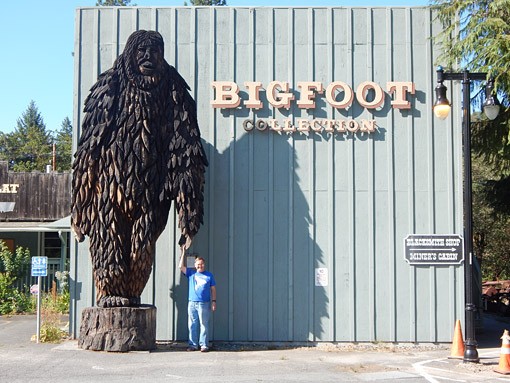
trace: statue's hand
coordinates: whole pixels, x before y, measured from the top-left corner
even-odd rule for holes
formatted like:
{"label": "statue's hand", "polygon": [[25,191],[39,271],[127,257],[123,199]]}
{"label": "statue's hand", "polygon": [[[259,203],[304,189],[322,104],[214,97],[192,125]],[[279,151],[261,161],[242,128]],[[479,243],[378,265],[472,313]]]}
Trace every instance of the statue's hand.
{"label": "statue's hand", "polygon": [[191,246],[192,240],[190,237],[183,234],[182,234],[180,238],[178,243],[181,248],[187,249]]}

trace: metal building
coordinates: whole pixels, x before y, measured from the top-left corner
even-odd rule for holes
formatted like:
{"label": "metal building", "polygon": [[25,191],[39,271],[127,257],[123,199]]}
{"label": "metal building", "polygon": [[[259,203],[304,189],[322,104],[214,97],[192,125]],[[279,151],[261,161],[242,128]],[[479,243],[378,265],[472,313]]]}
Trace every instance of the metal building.
{"label": "metal building", "polygon": [[[205,222],[191,249],[205,258],[218,283],[218,311],[214,314],[213,341],[313,342],[326,341],[451,342],[455,320],[464,318],[464,264],[412,264],[405,259],[404,239],[412,234],[462,234],[461,136],[459,114],[444,122],[435,121],[432,113],[436,53],[432,37],[439,27],[430,8],[383,8],[181,7],[173,8],[101,7],[76,10],[74,123],[76,148],[84,99],[100,73],[110,68],[133,30],[157,29],[165,38],[165,57],[189,83],[198,108],[199,123],[210,164],[207,170]],[[187,339],[187,280],[178,273],[178,236],[173,215],[158,242],[154,271],[143,295],[143,302],[158,306],[157,340]],[[82,309],[94,304],[94,291],[87,243],[72,246],[72,288],[71,331],[77,337]]]}

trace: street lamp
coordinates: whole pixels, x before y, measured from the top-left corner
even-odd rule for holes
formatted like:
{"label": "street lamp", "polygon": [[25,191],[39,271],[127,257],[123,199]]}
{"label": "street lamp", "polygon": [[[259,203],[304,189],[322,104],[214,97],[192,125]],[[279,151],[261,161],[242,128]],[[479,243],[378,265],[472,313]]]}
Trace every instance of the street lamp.
{"label": "street lamp", "polygon": [[[466,340],[463,361],[468,362],[478,363],[479,359],[475,334],[475,316],[476,306],[474,302],[473,265],[472,207],[471,147],[471,118],[470,85],[472,80],[487,80],[487,73],[471,73],[466,70],[460,73],[445,73],[440,65],[437,70],[436,101],[434,105],[434,114],[441,119],[446,119],[450,109],[450,104],[446,96],[446,86],[442,83],[446,80],[461,80],[463,95],[462,101],[463,117],[462,123],[463,143],[463,173],[464,184],[463,191],[464,213],[463,221],[464,225],[464,253],[467,258],[465,266],[465,306]],[[492,120],[498,116],[500,104],[494,93],[494,80],[489,79],[486,86],[486,99],[484,103],[484,111],[487,117]]]}
{"label": "street lamp", "polygon": [[489,120],[494,120],[499,113],[500,109],[500,103],[495,94],[494,93],[494,81],[491,77],[486,85],[486,98],[483,107],[485,113]]}

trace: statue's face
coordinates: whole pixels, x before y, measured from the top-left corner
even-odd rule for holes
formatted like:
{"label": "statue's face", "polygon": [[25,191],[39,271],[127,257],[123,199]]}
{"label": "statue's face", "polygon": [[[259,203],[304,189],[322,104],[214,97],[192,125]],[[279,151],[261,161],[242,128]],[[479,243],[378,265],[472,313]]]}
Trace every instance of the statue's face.
{"label": "statue's face", "polygon": [[143,75],[150,76],[159,71],[161,64],[164,59],[161,51],[159,46],[151,44],[141,44],[137,47],[136,56],[136,62],[138,66],[139,70]]}

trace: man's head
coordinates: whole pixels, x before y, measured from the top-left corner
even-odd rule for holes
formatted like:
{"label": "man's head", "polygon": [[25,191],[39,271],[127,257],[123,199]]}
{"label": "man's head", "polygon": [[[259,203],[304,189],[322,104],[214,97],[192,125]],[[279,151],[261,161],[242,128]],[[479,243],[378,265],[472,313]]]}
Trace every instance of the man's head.
{"label": "man's head", "polygon": [[200,257],[197,257],[195,260],[195,267],[198,273],[199,272],[204,272],[205,270],[205,262],[204,258]]}

